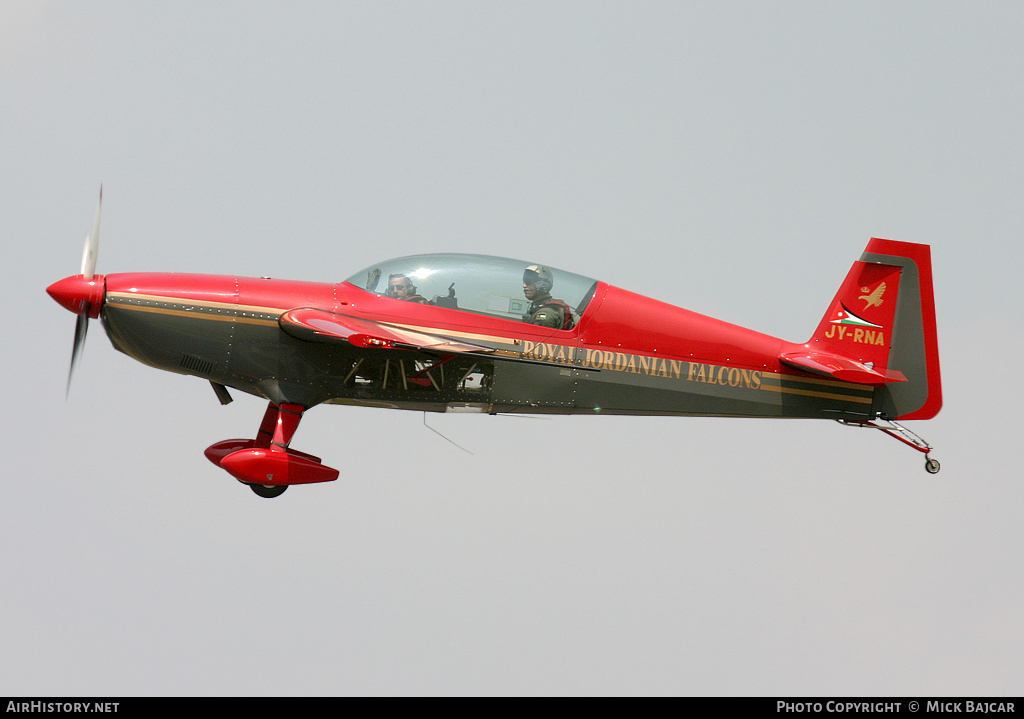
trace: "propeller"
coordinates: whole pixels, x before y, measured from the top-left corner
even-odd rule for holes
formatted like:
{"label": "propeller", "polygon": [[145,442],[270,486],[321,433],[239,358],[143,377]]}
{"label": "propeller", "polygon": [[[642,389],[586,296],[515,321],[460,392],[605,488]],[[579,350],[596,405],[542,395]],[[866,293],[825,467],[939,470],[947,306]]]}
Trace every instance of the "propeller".
{"label": "propeller", "polygon": [[[85,239],[81,267],[81,274],[84,280],[92,280],[94,276],[98,253],[99,230],[102,199],[102,185],[101,183],[94,221],[90,232]],[[86,298],[81,305],[76,324],[71,362],[69,368],[66,390],[66,399],[69,394],[72,377],[86,340],[90,310],[90,301]]]}
{"label": "propeller", "polygon": [[72,354],[68,375],[66,387],[66,399],[69,395],[72,377],[85,343],[88,327],[88,304],[77,317]]}
{"label": "propeller", "polygon": [[83,252],[81,268],[81,274],[83,278],[89,280],[93,278],[97,259],[98,249],[100,219],[102,199],[102,185],[101,183],[96,211],[92,228],[90,232],[86,237]]}
{"label": "propeller", "polygon": [[82,353],[87,333],[89,319],[98,317],[104,298],[104,279],[102,275],[94,275],[98,252],[99,230],[102,196],[102,184],[93,224],[85,240],[80,275],[67,277],[53,284],[46,291],[60,304],[77,315],[73,347],[65,396],[69,394],[72,376]]}

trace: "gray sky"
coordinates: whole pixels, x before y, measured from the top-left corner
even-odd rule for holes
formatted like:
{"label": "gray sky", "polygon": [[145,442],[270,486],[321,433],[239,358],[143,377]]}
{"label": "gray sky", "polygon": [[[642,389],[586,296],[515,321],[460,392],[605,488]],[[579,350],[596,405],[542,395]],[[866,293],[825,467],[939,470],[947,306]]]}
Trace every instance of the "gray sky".
{"label": "gray sky", "polygon": [[[556,3],[6,2],[0,8],[0,229],[9,269],[2,291],[8,326],[2,364],[10,391],[2,443],[9,470],[0,515],[0,691],[20,695],[458,694],[1019,695],[1024,665],[1020,442],[1022,250],[1024,7],[1018,2]],[[67,402],[63,396],[75,319],[44,295],[48,283],[77,272],[100,181],[105,189],[98,272],[185,271],[336,281],[384,257],[440,251],[509,255],[577,272],[792,341],[806,340],[869,236],[932,244],[945,402],[940,416],[911,426],[935,445],[942,473],[926,475],[921,455],[881,435],[826,422],[596,417],[533,419],[431,415],[429,424],[474,453],[469,456],[426,429],[421,414],[322,406],[307,414],[293,444],[343,471],[339,481],[263,501],[206,461],[201,450],[216,440],[254,435],[265,404],[247,395],[222,408],[205,382],[149,369],[114,351],[95,322]]]}

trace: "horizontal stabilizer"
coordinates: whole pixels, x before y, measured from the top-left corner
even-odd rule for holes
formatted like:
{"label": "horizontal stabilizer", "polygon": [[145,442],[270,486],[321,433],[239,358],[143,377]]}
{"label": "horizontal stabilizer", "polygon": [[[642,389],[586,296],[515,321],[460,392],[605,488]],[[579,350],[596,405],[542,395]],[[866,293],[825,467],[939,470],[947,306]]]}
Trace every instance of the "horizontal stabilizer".
{"label": "horizontal stabilizer", "polygon": [[806,351],[784,353],[779,358],[781,362],[798,369],[832,377],[838,380],[862,384],[879,385],[890,382],[906,382],[906,378],[901,372],[894,370],[879,371],[868,365],[845,357],[820,352]]}
{"label": "horizontal stabilizer", "polygon": [[413,350],[452,353],[481,352],[492,353],[494,349],[445,337],[412,330],[394,325],[356,318],[314,308],[296,308],[283,313],[279,319],[279,324],[286,333],[304,341],[341,342],[361,348]]}

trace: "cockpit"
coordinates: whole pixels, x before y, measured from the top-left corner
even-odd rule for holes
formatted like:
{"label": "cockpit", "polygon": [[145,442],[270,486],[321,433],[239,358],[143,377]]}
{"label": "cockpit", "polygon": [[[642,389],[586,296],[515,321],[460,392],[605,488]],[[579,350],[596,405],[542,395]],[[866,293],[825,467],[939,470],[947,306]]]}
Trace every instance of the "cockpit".
{"label": "cockpit", "polygon": [[[379,296],[481,314],[496,318],[541,324],[536,315],[546,313],[549,318],[560,315],[558,329],[571,329],[594,294],[597,284],[594,279],[524,261],[479,255],[459,254],[431,254],[398,258],[376,264],[348,278],[347,282],[361,289]],[[539,303],[547,303],[545,309],[538,314]]]}

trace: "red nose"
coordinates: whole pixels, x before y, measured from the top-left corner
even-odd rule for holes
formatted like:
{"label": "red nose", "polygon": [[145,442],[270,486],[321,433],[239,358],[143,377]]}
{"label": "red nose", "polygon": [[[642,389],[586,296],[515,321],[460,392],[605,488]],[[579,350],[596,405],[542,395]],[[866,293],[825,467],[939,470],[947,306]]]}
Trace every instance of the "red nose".
{"label": "red nose", "polygon": [[47,293],[62,306],[78,315],[82,310],[87,305],[89,318],[98,318],[103,303],[105,283],[103,275],[95,275],[90,279],[86,279],[81,275],[67,277],[54,283],[47,288]]}

